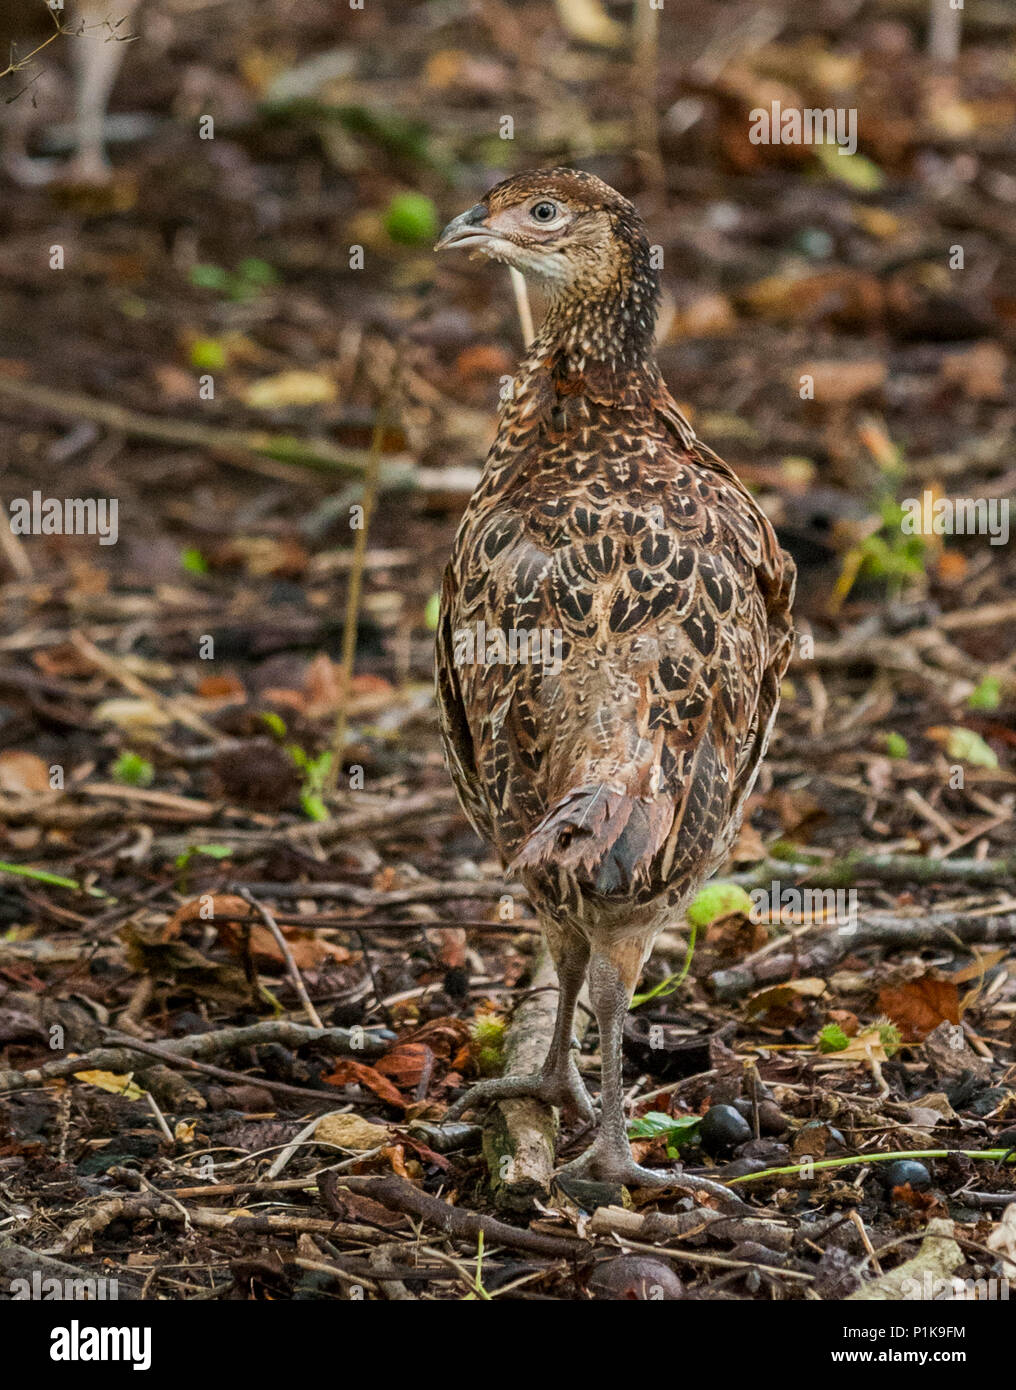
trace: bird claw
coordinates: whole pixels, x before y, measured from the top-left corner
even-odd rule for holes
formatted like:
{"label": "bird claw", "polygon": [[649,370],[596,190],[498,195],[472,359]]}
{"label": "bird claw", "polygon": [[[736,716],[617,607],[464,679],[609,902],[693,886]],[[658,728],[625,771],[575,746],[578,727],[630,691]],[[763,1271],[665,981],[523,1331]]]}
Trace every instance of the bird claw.
{"label": "bird claw", "polygon": [[676,1169],[666,1170],[648,1169],[636,1163],[632,1158],[598,1146],[594,1144],[577,1158],[557,1171],[555,1178],[560,1184],[562,1178],[567,1186],[569,1179],[624,1187],[632,1190],[643,1189],[668,1189],[695,1192],[715,1199],[724,1210],[731,1212],[752,1212],[751,1208],[741,1199],[718,1182],[705,1178],[692,1176]]}
{"label": "bird claw", "polygon": [[447,1109],[442,1123],[458,1120],[464,1112],[483,1102],[531,1097],[576,1116],[588,1125],[596,1121],[591,1099],[571,1058],[567,1073],[554,1072],[512,1075],[481,1081],[473,1086]]}
{"label": "bird claw", "polygon": [[636,1164],[630,1156],[626,1159],[607,1151],[600,1149],[594,1144],[576,1159],[559,1169],[556,1175],[557,1181],[574,1179],[586,1182],[595,1182],[634,1189],[656,1187],[674,1187],[683,1184],[682,1176],[672,1171],[648,1169]]}

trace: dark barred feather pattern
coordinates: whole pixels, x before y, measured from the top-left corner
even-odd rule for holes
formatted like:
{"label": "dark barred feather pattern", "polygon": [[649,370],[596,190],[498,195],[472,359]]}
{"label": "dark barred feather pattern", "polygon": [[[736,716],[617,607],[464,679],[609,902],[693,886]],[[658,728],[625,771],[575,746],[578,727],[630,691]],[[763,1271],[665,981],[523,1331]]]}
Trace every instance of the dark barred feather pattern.
{"label": "dark barred feather pattern", "polygon": [[[657,291],[640,222],[626,200],[593,179],[584,196],[602,196],[619,247],[613,294],[587,292],[580,283],[555,303],[515,382],[477,489],[464,515],[444,579],[438,641],[438,693],[448,763],[465,811],[475,827],[523,877],[543,914],[583,927],[597,911],[611,919],[626,905],[646,908],[632,920],[647,923],[689,896],[727,854],[765,751],[790,653],[794,570],[761,510],[728,466],[698,442],[660,377],[649,347]],[[534,661],[456,661],[456,633],[514,629],[559,633],[560,669]]]}

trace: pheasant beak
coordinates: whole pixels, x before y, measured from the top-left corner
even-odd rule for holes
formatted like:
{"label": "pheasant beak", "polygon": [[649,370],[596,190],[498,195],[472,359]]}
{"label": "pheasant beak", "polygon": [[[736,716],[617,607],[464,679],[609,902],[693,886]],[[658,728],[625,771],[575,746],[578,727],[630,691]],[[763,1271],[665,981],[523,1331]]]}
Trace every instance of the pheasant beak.
{"label": "pheasant beak", "polygon": [[454,219],[446,226],[434,248],[437,251],[464,246],[474,251],[488,251],[503,239],[483,224],[489,213],[489,208],[483,203],[478,203]]}

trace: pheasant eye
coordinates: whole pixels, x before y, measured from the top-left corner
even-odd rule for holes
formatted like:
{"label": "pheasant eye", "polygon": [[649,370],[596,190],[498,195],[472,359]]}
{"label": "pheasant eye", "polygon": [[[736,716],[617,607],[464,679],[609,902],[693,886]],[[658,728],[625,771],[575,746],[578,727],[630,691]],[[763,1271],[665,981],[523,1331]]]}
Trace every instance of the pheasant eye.
{"label": "pheasant eye", "polygon": [[532,218],[538,222],[545,224],[549,223],[557,217],[558,213],[558,208],[553,202],[547,201],[541,201],[534,205],[531,211]]}

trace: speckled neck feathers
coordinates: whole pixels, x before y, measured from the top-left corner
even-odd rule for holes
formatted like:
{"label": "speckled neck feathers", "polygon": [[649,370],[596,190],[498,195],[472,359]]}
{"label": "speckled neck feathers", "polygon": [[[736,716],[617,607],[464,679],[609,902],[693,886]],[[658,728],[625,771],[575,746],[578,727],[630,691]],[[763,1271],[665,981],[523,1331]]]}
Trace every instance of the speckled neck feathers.
{"label": "speckled neck feathers", "polygon": [[654,375],[653,339],[659,299],[659,279],[641,221],[634,213],[611,211],[610,218],[615,238],[612,259],[591,264],[574,280],[559,287],[554,294],[545,320],[525,363],[554,361],[556,375],[566,379],[582,375],[591,367],[620,378],[647,368]]}

